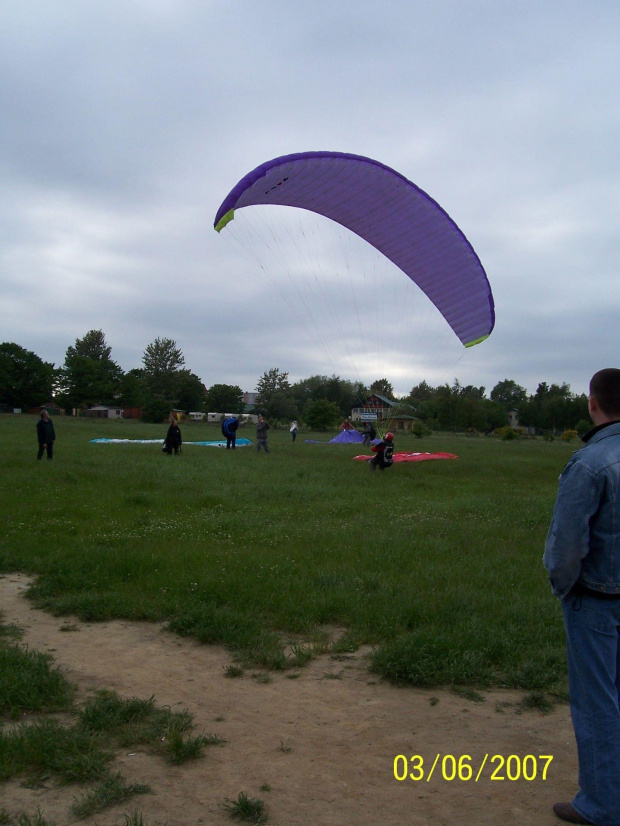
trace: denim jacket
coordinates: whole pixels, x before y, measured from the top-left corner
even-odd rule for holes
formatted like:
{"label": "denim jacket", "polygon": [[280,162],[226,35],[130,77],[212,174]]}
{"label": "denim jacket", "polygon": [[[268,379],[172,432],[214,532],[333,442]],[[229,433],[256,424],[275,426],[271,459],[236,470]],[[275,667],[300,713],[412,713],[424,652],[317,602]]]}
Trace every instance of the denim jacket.
{"label": "denim jacket", "polygon": [[554,595],[562,598],[568,594],[576,583],[603,594],[620,594],[620,421],[597,428],[587,439],[586,444],[571,457],[559,478],[559,487],[551,524],[547,535],[543,563],[548,573]]}

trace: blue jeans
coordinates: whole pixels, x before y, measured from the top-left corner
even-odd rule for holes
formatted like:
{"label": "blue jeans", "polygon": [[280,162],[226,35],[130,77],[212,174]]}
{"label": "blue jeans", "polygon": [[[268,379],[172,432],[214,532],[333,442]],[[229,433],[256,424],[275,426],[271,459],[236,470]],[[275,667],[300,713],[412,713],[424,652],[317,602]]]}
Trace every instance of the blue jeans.
{"label": "blue jeans", "polygon": [[567,643],[570,705],[578,752],[580,789],[572,803],[576,811],[597,826],[620,826],[620,599],[603,599],[587,595],[565,597],[562,602]]}

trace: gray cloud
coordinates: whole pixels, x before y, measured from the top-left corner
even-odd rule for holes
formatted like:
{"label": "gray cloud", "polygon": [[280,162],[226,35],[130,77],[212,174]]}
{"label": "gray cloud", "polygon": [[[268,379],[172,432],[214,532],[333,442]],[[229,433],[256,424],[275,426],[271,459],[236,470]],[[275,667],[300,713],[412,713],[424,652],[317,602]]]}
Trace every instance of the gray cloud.
{"label": "gray cloud", "polygon": [[[470,351],[454,353],[452,346],[395,337],[384,349],[385,374],[404,392],[422,378],[491,386],[508,377],[534,391],[539,381],[568,382],[580,392],[595,369],[617,363],[616,328],[620,309],[618,220],[620,216],[617,34],[620,9],[602,0],[506,4],[444,0],[433,3],[331,3],[321,0],[312,4],[178,1],[37,3],[24,0],[0,9],[0,177],[0,335],[60,364],[68,345],[91,328],[102,329],[124,369],[139,366],[144,347],[158,335],[176,338],[189,366],[208,384],[223,380],[251,389],[264,370],[276,365],[298,378],[317,373],[351,374],[374,362],[372,346],[357,365],[330,359],[292,313],[282,313],[282,295],[265,285],[228,236],[211,230],[215,210],[235,182],[259,163],[285,153],[314,149],[340,150],[371,156],[397,169],[432,195],[466,232],[486,267],[495,294],[497,322],[491,339]],[[359,319],[352,303],[335,291],[341,331],[332,328],[334,352],[346,353]]]}

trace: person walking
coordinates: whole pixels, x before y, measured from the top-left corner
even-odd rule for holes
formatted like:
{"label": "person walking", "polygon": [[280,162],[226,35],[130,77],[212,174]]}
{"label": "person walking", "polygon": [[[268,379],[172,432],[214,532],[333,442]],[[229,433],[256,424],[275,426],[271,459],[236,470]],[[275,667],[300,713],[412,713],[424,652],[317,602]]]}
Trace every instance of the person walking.
{"label": "person walking", "polygon": [[597,372],[590,381],[588,405],[594,427],[583,438],[585,445],[571,457],[559,478],[559,487],[545,546],[543,561],[554,595],[561,600],[567,646],[570,709],[577,746],[579,769],[579,791],[571,802],[556,803],[552,808],[559,818],[570,823],[620,826],[620,369],[609,368]]}
{"label": "person walking", "polygon": [[260,452],[261,446],[263,447],[266,453],[270,453],[267,441],[267,431],[270,427],[269,423],[261,416],[259,415],[256,427],[257,449],[257,453]]}
{"label": "person walking", "polygon": [[295,419],[290,426],[290,431],[292,438],[292,442],[294,443],[296,439],[298,431],[298,423]]}
{"label": "person walking", "polygon": [[40,461],[45,451],[47,453],[47,460],[53,460],[53,447],[55,439],[55,432],[53,423],[49,416],[48,410],[44,409],[41,413],[40,418],[36,425],[38,442],[39,446],[38,450],[37,459]]}

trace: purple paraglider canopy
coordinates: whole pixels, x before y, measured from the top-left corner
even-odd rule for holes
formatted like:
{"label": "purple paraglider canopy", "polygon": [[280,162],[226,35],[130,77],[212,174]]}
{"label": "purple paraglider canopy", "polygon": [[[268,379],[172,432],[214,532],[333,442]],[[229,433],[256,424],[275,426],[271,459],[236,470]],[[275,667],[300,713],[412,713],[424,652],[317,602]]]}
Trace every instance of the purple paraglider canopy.
{"label": "purple paraglider canopy", "polygon": [[347,430],[343,430],[330,440],[330,443],[335,444],[341,444],[362,443],[364,439],[363,435],[358,431],[354,429],[349,429]]}
{"label": "purple paraglider canopy", "polygon": [[218,210],[214,226],[219,233],[233,218],[235,210],[252,205],[269,204],[303,208],[327,217],[354,232],[382,253],[415,282],[439,310],[466,348],[479,343],[490,335],[495,321],[492,292],[482,264],[468,240],[448,214],[425,192],[394,170],[376,161],[356,155],[333,152],[305,152],[280,157],[259,166],[243,178],[231,191]]}
{"label": "purple paraglider canopy", "polygon": [[[342,430],[334,437],[327,442],[325,442],[309,439],[304,440],[309,444],[360,444],[364,442],[364,436],[356,429],[352,428],[347,430]],[[376,438],[369,443],[372,444],[377,444],[382,440]]]}

